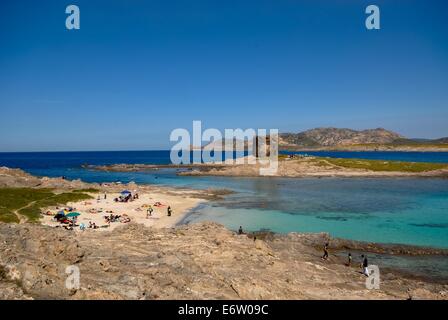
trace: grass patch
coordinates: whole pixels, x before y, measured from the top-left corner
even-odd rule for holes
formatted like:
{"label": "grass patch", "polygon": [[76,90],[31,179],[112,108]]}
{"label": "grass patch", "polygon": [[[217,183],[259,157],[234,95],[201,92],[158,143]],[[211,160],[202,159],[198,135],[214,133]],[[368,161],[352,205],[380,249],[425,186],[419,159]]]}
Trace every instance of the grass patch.
{"label": "grass patch", "polygon": [[448,169],[448,164],[437,163],[410,162],[377,160],[355,159],[329,158],[316,158],[315,160],[318,165],[324,166],[329,164],[346,168],[360,169],[364,169],[374,171],[401,172],[410,172],[415,173],[424,172],[442,169]]}
{"label": "grass patch", "polygon": [[25,206],[31,202],[36,201],[47,198],[55,194],[49,189],[42,189],[20,188],[0,188],[0,206],[12,210],[16,210]]}
{"label": "grass patch", "polygon": [[406,141],[408,142],[401,142],[389,143],[381,144],[375,143],[355,144],[343,146],[338,146],[343,148],[346,147],[358,147],[375,148],[388,147],[392,148],[397,147],[418,148],[437,148],[448,149],[448,144],[442,143],[430,143],[412,142]]}
{"label": "grass patch", "polygon": [[12,212],[9,210],[3,207],[0,207],[0,220],[1,222],[10,223],[18,223],[19,221],[18,217]]}
{"label": "grass patch", "polygon": [[20,214],[26,217],[29,221],[34,222],[38,221],[40,217],[41,209],[47,207],[67,204],[69,202],[75,202],[83,200],[92,199],[91,195],[79,192],[69,192],[56,194],[50,189],[15,188],[0,188],[0,221],[7,222],[19,222],[17,216],[13,213],[16,211]]}
{"label": "grass patch", "polygon": [[84,189],[80,189],[74,190],[71,192],[78,193],[99,193],[99,190],[94,188],[88,188]]}

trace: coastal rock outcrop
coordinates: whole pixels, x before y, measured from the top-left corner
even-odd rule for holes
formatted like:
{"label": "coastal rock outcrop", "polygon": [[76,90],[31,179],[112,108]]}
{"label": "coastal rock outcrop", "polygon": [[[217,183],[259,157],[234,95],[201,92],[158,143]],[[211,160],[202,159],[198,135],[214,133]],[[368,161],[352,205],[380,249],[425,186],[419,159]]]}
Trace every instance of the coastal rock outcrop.
{"label": "coastal rock outcrop", "polygon": [[[287,236],[272,235],[265,240],[260,236],[255,240],[245,235],[238,235],[217,224],[208,222],[172,228],[157,229],[131,223],[107,233],[93,230],[77,232],[34,224],[0,224],[0,299],[229,299],[407,299],[411,296],[417,298],[446,299],[447,285],[432,284],[391,275],[386,276],[381,285],[381,290],[368,290],[365,286],[365,277],[355,268],[346,267],[333,255],[328,262],[320,260],[320,244],[328,239],[328,234],[291,234]],[[68,266],[77,266],[80,272],[80,287],[66,288]]]}

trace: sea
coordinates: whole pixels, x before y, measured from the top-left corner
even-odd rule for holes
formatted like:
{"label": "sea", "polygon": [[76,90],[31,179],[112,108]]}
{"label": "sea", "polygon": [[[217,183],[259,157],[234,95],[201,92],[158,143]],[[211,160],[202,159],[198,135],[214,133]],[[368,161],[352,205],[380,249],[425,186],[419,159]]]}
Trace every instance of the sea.
{"label": "sea", "polygon": [[[404,244],[448,249],[448,179],[438,178],[306,178],[302,179],[262,177],[251,178],[241,177],[210,177],[178,176],[175,168],[141,172],[104,172],[83,168],[84,164],[99,165],[122,163],[131,164],[170,164],[170,151],[160,151],[69,152],[4,153],[0,153],[0,166],[22,169],[34,175],[54,177],[64,176],[69,179],[80,179],[87,182],[130,182],[202,189],[225,189],[234,191],[223,199],[204,203],[193,209],[182,222],[215,221],[235,230],[242,226],[244,230],[251,231],[267,230],[278,233],[301,232],[327,232],[334,237],[380,243]],[[329,157],[448,163],[448,152],[385,152],[377,151],[367,152],[317,151],[296,153]],[[401,268],[405,271],[448,281],[448,257],[439,257],[413,259],[375,255],[374,259],[386,267]]]}

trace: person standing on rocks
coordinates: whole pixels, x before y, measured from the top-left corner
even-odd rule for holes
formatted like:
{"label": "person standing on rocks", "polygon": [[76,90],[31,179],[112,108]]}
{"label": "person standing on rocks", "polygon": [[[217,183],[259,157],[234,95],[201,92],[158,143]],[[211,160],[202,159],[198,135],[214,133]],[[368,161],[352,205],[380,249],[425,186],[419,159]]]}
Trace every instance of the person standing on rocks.
{"label": "person standing on rocks", "polygon": [[361,256],[362,260],[361,266],[362,268],[362,273],[367,276],[369,276],[368,265],[368,260],[366,256],[363,255]]}
{"label": "person standing on rocks", "polygon": [[324,253],[322,257],[323,260],[327,260],[329,256],[328,248],[329,244],[330,243],[325,243],[323,250],[324,250]]}
{"label": "person standing on rocks", "polygon": [[239,235],[242,235],[243,233],[242,225],[241,227],[240,225],[238,232]]}
{"label": "person standing on rocks", "polygon": [[348,253],[347,267],[348,266],[349,268],[352,264],[352,257],[351,253]]}

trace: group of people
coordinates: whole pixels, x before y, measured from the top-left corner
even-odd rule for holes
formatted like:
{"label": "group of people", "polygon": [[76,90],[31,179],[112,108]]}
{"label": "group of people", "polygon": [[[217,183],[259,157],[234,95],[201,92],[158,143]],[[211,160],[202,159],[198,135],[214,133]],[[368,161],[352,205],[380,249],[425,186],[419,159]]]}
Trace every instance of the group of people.
{"label": "group of people", "polygon": [[88,228],[91,229],[97,229],[100,227],[98,226],[97,226],[95,222],[93,222],[89,221]]}
{"label": "group of people", "polygon": [[[242,226],[241,225],[238,230],[238,235],[242,235],[246,233],[244,232]],[[253,234],[253,239],[255,243],[257,239],[257,238],[255,234]]]}
{"label": "group of people", "polygon": [[[105,191],[103,195],[104,200],[108,199],[107,198],[107,194]],[[99,195],[98,194],[97,201],[100,201],[101,200],[101,196]]]}
{"label": "group of people", "polygon": [[[147,218],[149,219],[152,215],[153,211],[154,213],[154,208],[153,210],[152,206],[148,206],[147,211]],[[172,210],[170,206],[168,206],[167,209],[167,216],[171,216],[173,211]],[[158,207],[162,206],[159,202],[154,205],[154,206]],[[159,204],[161,205],[158,205]]]}
{"label": "group of people", "polygon": [[108,216],[104,216],[105,221],[110,224],[112,222],[116,222],[120,221],[121,215],[117,215],[111,214]]}
{"label": "group of people", "polygon": [[130,193],[125,193],[123,194],[117,198],[114,198],[114,201],[117,202],[125,202],[123,203],[131,202],[131,201],[139,199],[139,194],[137,193],[132,194]]}
{"label": "group of people", "polygon": [[[369,274],[368,265],[369,267],[367,256],[363,255],[361,255],[361,261],[360,266],[362,270],[362,274],[366,275],[364,276],[369,276],[370,272]],[[329,256],[329,250],[328,252],[329,247],[329,243],[327,241],[324,245],[323,250],[324,252],[322,258],[323,260],[327,260]],[[351,267],[353,262],[353,258],[351,254],[352,253],[348,253],[346,266]]]}
{"label": "group of people", "polygon": [[121,196],[117,198],[114,199],[115,202],[122,202],[126,203],[133,200],[133,196],[130,194],[125,195],[127,196]]}

